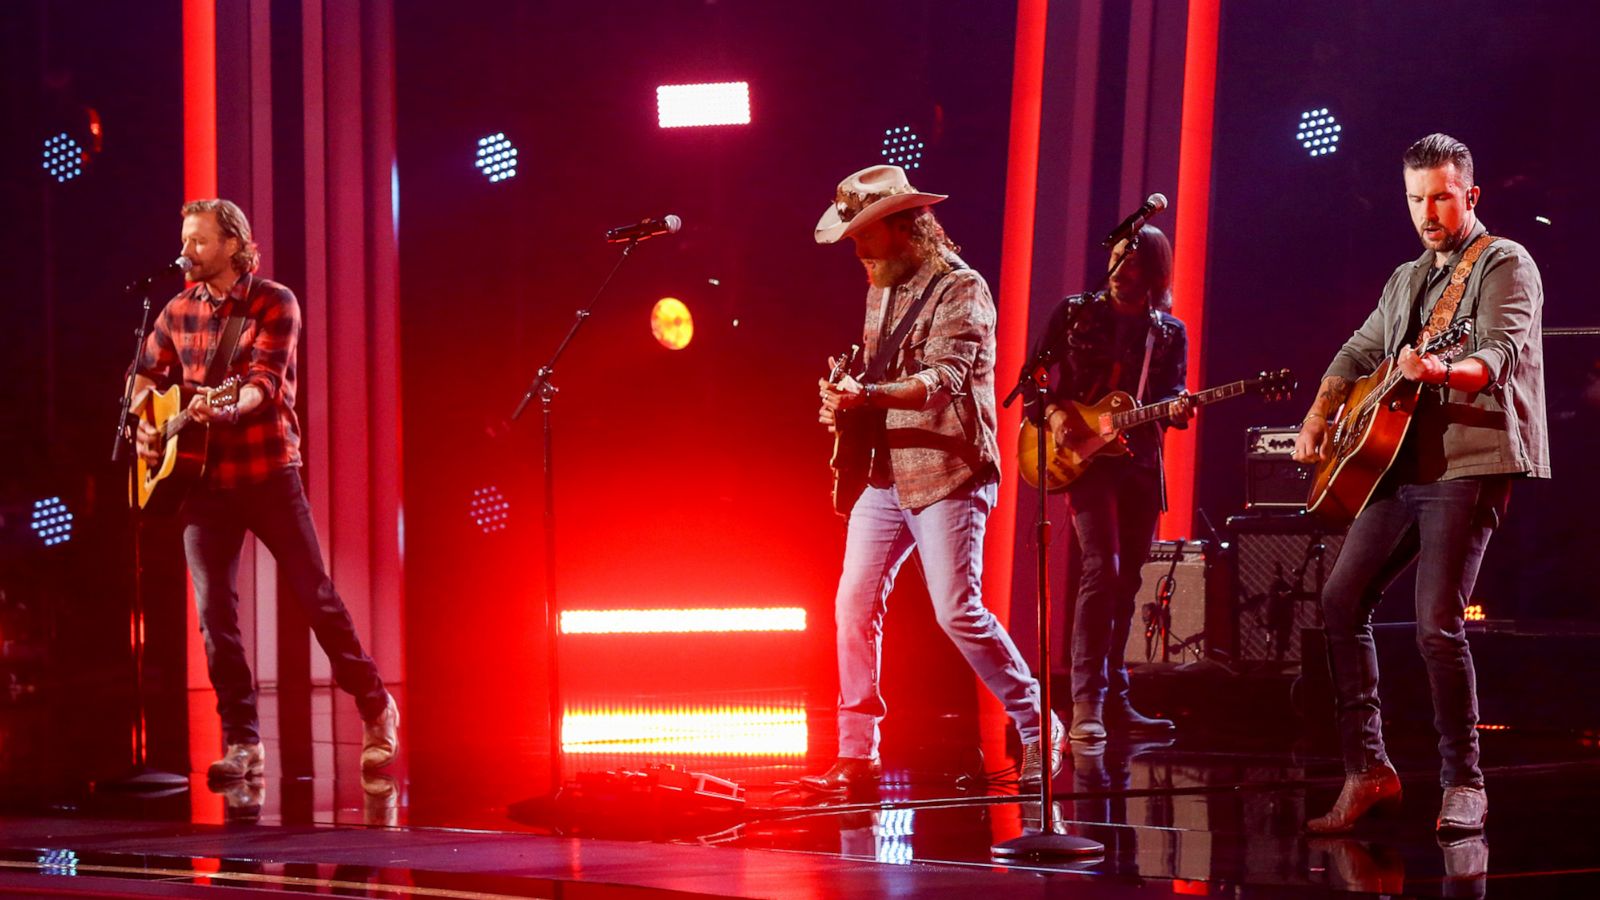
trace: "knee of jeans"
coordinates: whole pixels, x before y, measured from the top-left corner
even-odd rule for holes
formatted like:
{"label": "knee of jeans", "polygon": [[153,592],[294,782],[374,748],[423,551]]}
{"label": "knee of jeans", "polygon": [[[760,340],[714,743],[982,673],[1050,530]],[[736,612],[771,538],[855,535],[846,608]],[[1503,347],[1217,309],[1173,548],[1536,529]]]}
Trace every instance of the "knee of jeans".
{"label": "knee of jeans", "polygon": [[1359,593],[1336,589],[1335,585],[1329,584],[1320,599],[1325,628],[1335,633],[1355,631],[1371,617]]}
{"label": "knee of jeans", "polygon": [[1435,627],[1429,627],[1419,622],[1416,637],[1416,644],[1421,654],[1429,658],[1452,657],[1459,656],[1464,648],[1468,646],[1465,634],[1448,632]]}
{"label": "knee of jeans", "polygon": [[988,612],[977,600],[970,600],[964,603],[939,606],[936,610],[936,620],[940,627],[947,632],[974,632],[981,629],[988,617]]}
{"label": "knee of jeans", "polygon": [[1116,585],[1118,572],[1116,554],[1085,554],[1081,560],[1081,580],[1084,586],[1093,585],[1112,587]]}
{"label": "knee of jeans", "polygon": [[835,610],[835,623],[837,631],[840,635],[854,635],[869,634],[875,629],[875,618],[871,605],[850,603],[838,603]]}

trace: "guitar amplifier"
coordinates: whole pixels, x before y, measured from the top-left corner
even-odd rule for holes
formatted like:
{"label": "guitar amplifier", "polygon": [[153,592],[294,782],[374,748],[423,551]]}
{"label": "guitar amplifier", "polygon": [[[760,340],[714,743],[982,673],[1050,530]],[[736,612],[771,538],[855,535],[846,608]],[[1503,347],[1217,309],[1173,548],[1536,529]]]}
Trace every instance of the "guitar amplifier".
{"label": "guitar amplifier", "polygon": [[[1192,662],[1202,658],[1210,648],[1210,637],[1218,619],[1225,623],[1231,614],[1225,567],[1217,563],[1213,545],[1205,541],[1152,541],[1149,558],[1141,569],[1142,583],[1137,597],[1123,658],[1128,665],[1163,662]],[[1166,651],[1164,655],[1161,638],[1163,631],[1166,637]]]}
{"label": "guitar amplifier", "polygon": [[1314,466],[1294,462],[1291,456],[1298,431],[1297,427],[1262,427],[1248,428],[1245,459],[1246,477],[1246,510],[1303,510],[1310,491],[1314,473]]}
{"label": "guitar amplifier", "polygon": [[1236,570],[1236,601],[1232,615],[1231,654],[1237,661],[1295,666],[1301,660],[1301,630],[1321,626],[1320,595],[1344,541],[1343,532],[1328,532],[1314,518],[1304,515],[1239,515],[1227,519]]}

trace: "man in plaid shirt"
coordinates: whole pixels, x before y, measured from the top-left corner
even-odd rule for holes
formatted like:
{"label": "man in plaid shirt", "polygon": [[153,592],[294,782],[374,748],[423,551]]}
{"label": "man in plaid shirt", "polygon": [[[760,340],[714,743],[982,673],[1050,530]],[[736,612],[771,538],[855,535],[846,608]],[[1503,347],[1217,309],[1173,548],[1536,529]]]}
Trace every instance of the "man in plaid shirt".
{"label": "man in plaid shirt", "polygon": [[[836,794],[879,777],[879,724],[886,710],[879,690],[882,616],[897,571],[916,547],[939,623],[990,691],[1000,700],[1020,734],[1024,748],[1022,787],[1038,788],[1046,757],[1053,776],[1060,768],[1066,728],[1052,715],[1047,756],[1038,682],[1010,638],[981,600],[982,541],[987,518],[996,500],[999,470],[994,381],[996,309],[985,280],[962,262],[929,207],[946,197],[914,191],[898,165],[866,168],[842,182],[814,234],[820,244],[851,237],[870,284],[864,333],[866,359],[892,354],[863,377],[821,382],[821,422],[834,429],[839,411],[880,410],[884,415],[871,426],[873,451],[865,489],[849,508],[844,568],[836,597],[836,637],[840,678],[839,758],[828,771],[800,779],[811,790]],[[890,346],[901,322],[926,294],[899,346]]]}
{"label": "man in plaid shirt", "polygon": [[[264,767],[254,681],[246,659],[237,620],[236,573],[245,532],[254,533],[274,555],[283,587],[307,611],[313,632],[330,659],[337,684],[355,697],[366,726],[361,761],[364,771],[381,767],[395,758],[399,711],[356,633],[351,619],[326,570],[300,476],[299,427],[295,411],[296,349],[302,326],[297,298],[287,287],[255,275],[260,257],[244,212],[231,201],[209,198],[183,206],[182,254],[194,264],[185,276],[190,286],[167,303],[157,318],[134,375],[136,393],[177,384],[196,393],[187,410],[198,425],[209,430],[205,472],[183,506],[184,542],[226,745],[224,755],[207,770],[213,781],[233,781],[261,776]],[[230,317],[244,317],[231,359],[221,364],[222,377],[235,376],[241,385],[235,404],[214,408],[207,395],[206,373]],[[161,447],[156,429],[141,419],[137,438],[139,454],[152,464],[160,462]]]}

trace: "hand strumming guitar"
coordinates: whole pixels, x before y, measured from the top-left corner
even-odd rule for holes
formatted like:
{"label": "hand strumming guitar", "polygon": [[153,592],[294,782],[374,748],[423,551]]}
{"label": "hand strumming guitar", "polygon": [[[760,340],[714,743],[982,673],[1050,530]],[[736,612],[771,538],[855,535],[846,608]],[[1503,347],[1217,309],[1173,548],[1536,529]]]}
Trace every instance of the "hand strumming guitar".
{"label": "hand strumming guitar", "polygon": [[160,464],[162,457],[162,445],[159,431],[147,421],[140,419],[137,424],[135,435],[136,451],[146,464],[154,466]]}

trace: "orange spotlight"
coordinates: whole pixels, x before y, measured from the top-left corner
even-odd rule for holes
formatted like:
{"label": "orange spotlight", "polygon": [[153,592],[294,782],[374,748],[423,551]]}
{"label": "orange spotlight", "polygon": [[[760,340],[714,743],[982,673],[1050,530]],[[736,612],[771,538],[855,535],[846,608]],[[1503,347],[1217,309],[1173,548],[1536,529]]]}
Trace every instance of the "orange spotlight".
{"label": "orange spotlight", "polygon": [[1471,604],[1466,607],[1464,611],[1464,619],[1467,621],[1486,621],[1486,612],[1485,607],[1481,604]]}
{"label": "orange spotlight", "polygon": [[652,309],[651,318],[651,331],[656,340],[669,350],[681,350],[689,344],[693,336],[693,319],[687,306],[677,298],[667,297],[658,301]]}

